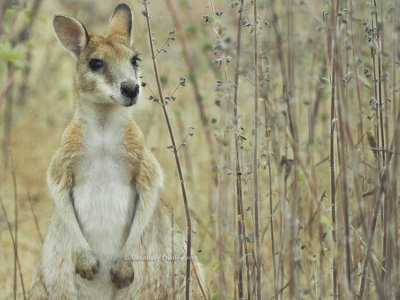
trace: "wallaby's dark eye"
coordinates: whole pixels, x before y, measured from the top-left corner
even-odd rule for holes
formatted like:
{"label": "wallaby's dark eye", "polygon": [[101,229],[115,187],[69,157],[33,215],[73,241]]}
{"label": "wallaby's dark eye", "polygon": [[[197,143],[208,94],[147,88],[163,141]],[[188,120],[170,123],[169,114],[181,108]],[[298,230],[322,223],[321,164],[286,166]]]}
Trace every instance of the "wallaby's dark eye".
{"label": "wallaby's dark eye", "polygon": [[89,62],[89,68],[93,71],[95,71],[99,69],[103,66],[103,61],[99,59],[91,59]]}
{"label": "wallaby's dark eye", "polygon": [[134,67],[138,67],[138,61],[142,61],[141,60],[138,55],[135,55],[133,58],[132,56],[131,63]]}

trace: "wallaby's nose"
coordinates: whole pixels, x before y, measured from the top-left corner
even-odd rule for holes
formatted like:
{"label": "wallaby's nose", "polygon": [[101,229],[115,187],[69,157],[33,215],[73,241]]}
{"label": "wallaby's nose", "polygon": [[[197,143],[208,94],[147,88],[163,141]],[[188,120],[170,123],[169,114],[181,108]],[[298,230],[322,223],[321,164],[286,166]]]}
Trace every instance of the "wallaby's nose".
{"label": "wallaby's nose", "polygon": [[121,89],[120,87],[121,93],[121,94],[131,99],[137,96],[139,92],[139,86],[138,84],[134,84],[131,82],[124,82],[122,83],[121,84]]}

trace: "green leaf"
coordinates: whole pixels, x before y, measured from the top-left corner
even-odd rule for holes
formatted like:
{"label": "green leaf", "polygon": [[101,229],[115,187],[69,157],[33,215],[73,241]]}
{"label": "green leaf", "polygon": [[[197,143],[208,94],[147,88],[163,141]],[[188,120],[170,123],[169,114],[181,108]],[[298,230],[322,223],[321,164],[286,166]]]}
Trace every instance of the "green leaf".
{"label": "green leaf", "polygon": [[163,74],[161,75],[160,76],[160,80],[162,84],[166,84],[168,81],[168,76]]}
{"label": "green leaf", "polygon": [[0,61],[4,61],[13,63],[23,57],[22,50],[19,48],[12,48],[10,42],[6,41],[7,42],[0,43]]}
{"label": "green leaf", "polygon": [[202,47],[202,51],[204,52],[209,51],[212,49],[212,44],[210,40],[205,40],[203,43]]}
{"label": "green leaf", "polygon": [[185,30],[188,34],[192,36],[196,35],[196,34],[198,30],[198,28],[196,24],[188,24],[185,28]]}
{"label": "green leaf", "polygon": [[218,300],[218,294],[212,294],[210,298],[210,300]]}
{"label": "green leaf", "polygon": [[24,15],[26,23],[29,24],[30,24],[32,20],[31,15],[29,11],[24,11]]}
{"label": "green leaf", "polygon": [[175,116],[180,117],[181,115],[181,111],[178,109],[174,109],[173,112],[175,115]]}
{"label": "green leaf", "polygon": [[4,20],[7,22],[10,20],[12,15],[14,11],[14,9],[9,8],[8,10],[7,8],[4,18]]}
{"label": "green leaf", "polygon": [[195,83],[196,81],[196,75],[192,74],[188,76],[188,78],[191,83]]}
{"label": "green leaf", "polygon": [[297,174],[297,178],[298,182],[302,182],[304,177],[303,174],[304,176],[302,169],[299,167],[296,168]]}
{"label": "green leaf", "polygon": [[370,88],[371,88],[371,84],[369,83],[367,79],[361,76],[359,78],[362,84],[367,87]]}
{"label": "green leaf", "polygon": [[183,8],[190,8],[188,0],[180,0],[179,3],[179,5]]}
{"label": "green leaf", "polygon": [[321,223],[326,225],[331,226],[333,225],[333,223],[330,218],[329,218],[326,216],[322,215],[320,219],[320,221]]}
{"label": "green leaf", "polygon": [[38,17],[38,21],[42,23],[47,23],[48,22],[48,18],[46,16],[42,15],[41,15],[39,16]]}

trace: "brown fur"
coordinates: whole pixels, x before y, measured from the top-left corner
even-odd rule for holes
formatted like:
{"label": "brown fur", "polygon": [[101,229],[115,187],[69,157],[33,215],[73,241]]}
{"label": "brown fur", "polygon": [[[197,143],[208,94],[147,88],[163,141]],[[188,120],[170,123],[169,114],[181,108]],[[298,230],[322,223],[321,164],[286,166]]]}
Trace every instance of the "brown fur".
{"label": "brown fur", "polygon": [[72,184],[73,179],[72,168],[73,164],[76,159],[80,149],[82,148],[82,138],[80,125],[73,121],[69,125],[64,132],[59,150],[54,155],[50,164],[49,171],[55,183],[63,188],[68,189]]}

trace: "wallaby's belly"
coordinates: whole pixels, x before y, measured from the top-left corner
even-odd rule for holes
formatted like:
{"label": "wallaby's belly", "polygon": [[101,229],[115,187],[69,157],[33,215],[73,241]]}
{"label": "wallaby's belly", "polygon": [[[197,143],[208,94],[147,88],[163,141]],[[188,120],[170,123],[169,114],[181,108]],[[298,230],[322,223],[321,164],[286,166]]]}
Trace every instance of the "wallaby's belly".
{"label": "wallaby's belly", "polygon": [[99,155],[93,156],[82,161],[75,176],[75,185],[73,190],[75,210],[84,236],[94,252],[99,255],[103,256],[107,256],[111,259],[118,255],[119,251],[123,246],[129,233],[132,220],[135,196],[135,192],[132,187],[130,174],[127,174],[126,165],[123,160],[110,156]]}

